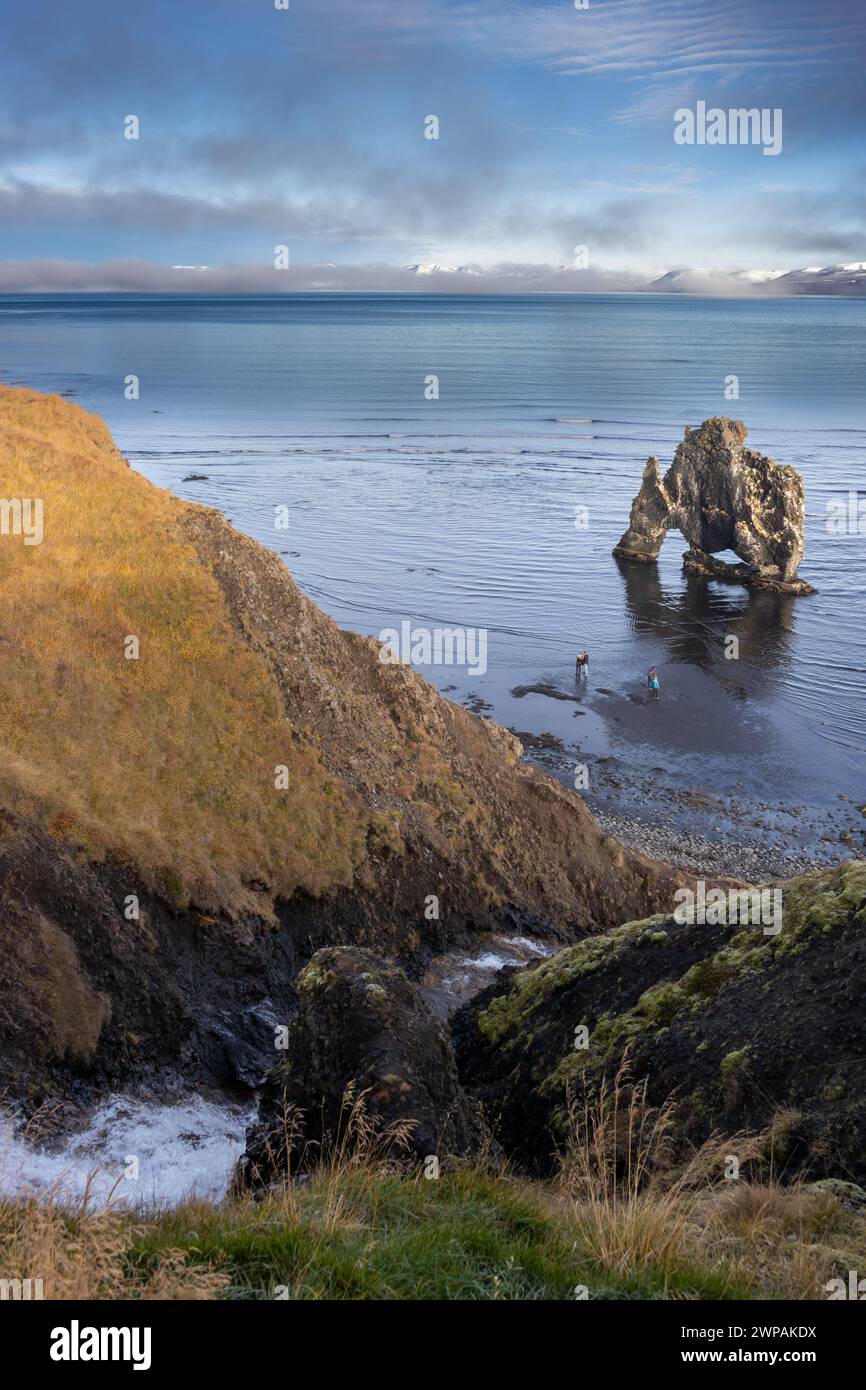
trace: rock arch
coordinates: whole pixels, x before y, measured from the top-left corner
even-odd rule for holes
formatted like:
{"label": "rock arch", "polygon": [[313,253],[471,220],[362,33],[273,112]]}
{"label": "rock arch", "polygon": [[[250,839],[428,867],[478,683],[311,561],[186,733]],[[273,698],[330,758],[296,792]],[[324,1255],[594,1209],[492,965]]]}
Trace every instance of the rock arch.
{"label": "rock arch", "polygon": [[[776,464],[773,460],[744,447],[748,429],[740,421],[714,416],[695,430],[687,426],[670,468],[662,478],[657,459],[648,458],[639,491],[632,504],[629,526],[612,553],[623,558],[646,562],[656,561],[668,530],[678,529],[691,547],[683,558],[686,572],[795,593],[814,593],[813,587],[796,575],[804,550],[804,488],[802,478],[792,466]],[[737,554],[744,563],[735,566],[713,558],[717,553],[729,550]]]}

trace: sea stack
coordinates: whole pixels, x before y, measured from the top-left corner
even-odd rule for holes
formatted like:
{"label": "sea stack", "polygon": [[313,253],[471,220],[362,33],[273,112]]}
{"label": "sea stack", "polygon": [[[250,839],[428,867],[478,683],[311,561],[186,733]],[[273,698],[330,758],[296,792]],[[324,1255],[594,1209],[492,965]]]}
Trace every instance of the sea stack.
{"label": "sea stack", "polygon": [[[748,429],[740,421],[714,416],[695,430],[687,426],[670,468],[662,478],[656,458],[648,458],[639,491],[632,504],[629,526],[612,553],[622,558],[645,562],[656,561],[667,531],[678,528],[691,547],[684,557],[685,572],[796,594],[814,594],[814,588],[796,575],[804,550],[804,485],[798,471],[744,447]],[[733,565],[713,557],[723,551],[733,551],[744,563]]]}

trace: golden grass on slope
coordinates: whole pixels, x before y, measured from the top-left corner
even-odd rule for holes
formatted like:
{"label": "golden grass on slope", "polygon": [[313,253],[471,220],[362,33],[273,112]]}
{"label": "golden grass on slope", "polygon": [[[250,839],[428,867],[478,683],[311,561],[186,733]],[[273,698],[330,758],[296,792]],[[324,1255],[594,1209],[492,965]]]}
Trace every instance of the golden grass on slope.
{"label": "golden grass on slope", "polygon": [[[4,668],[0,699],[0,791],[49,817],[53,832],[95,855],[109,853],[132,862],[153,885],[181,905],[192,898],[203,907],[268,910],[268,896],[244,885],[265,879],[272,894],[286,895],[299,886],[314,892],[351,878],[356,819],[340,788],[329,781],[315,753],[293,734],[267,667],[232,628],[219,587],[180,534],[184,505],[127,468],[100,420],[54,397],[0,387],[0,496],[44,501],[44,539],[27,546],[21,535],[0,534],[0,651]],[[275,788],[275,767],[288,767],[288,789]],[[139,658],[126,658],[128,637],[138,638]]]}
{"label": "golden grass on slope", "polygon": [[47,1198],[0,1204],[0,1281],[30,1281],[30,1298],[40,1296],[53,1300],[172,1300],[199,1301],[215,1298],[227,1283],[226,1277],[200,1264],[189,1264],[184,1251],[165,1249],[141,1274],[129,1265],[128,1251],[138,1229],[127,1215],[108,1206],[92,1208],[85,1199],[76,1210],[65,1210],[51,1193]]}
{"label": "golden grass on slope", "polygon": [[[862,1264],[866,1249],[866,1206],[848,1211],[834,1192],[799,1181],[782,1187],[773,1173],[773,1128],[765,1134],[712,1135],[686,1162],[672,1163],[673,1102],[654,1107],[647,1103],[646,1083],[632,1083],[627,1061],[610,1083],[603,1080],[596,1092],[569,1103],[569,1142],[559,1156],[558,1188],[549,1208],[566,1219],[584,1256],[608,1277],[641,1283],[656,1278],[677,1297],[696,1281],[718,1281],[725,1297],[755,1297],[809,1300],[825,1298],[828,1280]],[[767,1181],[724,1177],[731,1154],[745,1166],[763,1160],[771,1172]]]}

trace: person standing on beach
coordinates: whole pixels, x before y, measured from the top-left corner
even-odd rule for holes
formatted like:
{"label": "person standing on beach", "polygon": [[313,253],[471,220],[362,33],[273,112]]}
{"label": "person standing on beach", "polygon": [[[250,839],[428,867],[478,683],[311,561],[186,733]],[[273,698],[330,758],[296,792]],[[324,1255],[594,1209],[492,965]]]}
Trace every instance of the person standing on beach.
{"label": "person standing on beach", "polygon": [[647,682],[651,700],[658,700],[660,697],[660,683],[655,669],[651,668],[647,674]]}

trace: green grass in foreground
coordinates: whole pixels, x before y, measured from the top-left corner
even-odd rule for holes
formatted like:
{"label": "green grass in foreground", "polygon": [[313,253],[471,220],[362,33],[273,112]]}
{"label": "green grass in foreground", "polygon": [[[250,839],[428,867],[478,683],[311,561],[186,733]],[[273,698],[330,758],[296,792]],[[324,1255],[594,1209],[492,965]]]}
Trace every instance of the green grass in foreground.
{"label": "green grass in foreground", "polygon": [[539,1183],[467,1170],[433,1180],[369,1169],[320,1174],[260,1201],[196,1202],[151,1214],[87,1208],[74,1212],[43,1201],[0,1204],[0,1278],[43,1277],[46,1298],[144,1299],[573,1300],[584,1285],[590,1299],[679,1299],[824,1298],[824,1283],[836,1271],[866,1264],[866,1214],[853,1212],[833,1194],[807,1187],[731,1183],[691,1194],[649,1192],[621,1202],[571,1194],[561,1183]]}
{"label": "green grass in foreground", "polygon": [[646,1261],[640,1270],[620,1273],[590,1248],[548,1187],[540,1184],[536,1195],[530,1184],[465,1171],[428,1182],[421,1177],[342,1175],[338,1192],[322,1179],[262,1203],[227,1203],[220,1207],[189,1205],[161,1215],[136,1234],[127,1255],[141,1277],[150,1275],[169,1251],[183,1251],[188,1263],[223,1271],[227,1279],[222,1298],[497,1300],[572,1300],[582,1284],[591,1298],[747,1298],[750,1290],[724,1263],[708,1270],[690,1262]]}
{"label": "green grass in foreground", "polygon": [[[669,1284],[665,1270],[647,1271],[640,1280],[618,1279],[593,1268],[568,1234],[524,1189],[506,1180],[466,1173],[431,1181],[390,1177],[371,1184],[365,1177],[351,1176],[334,1204],[328,1191],[315,1189],[261,1204],[228,1204],[221,1207],[185,1207],[163,1215],[136,1239],[129,1253],[145,1272],[169,1249],[184,1251],[190,1261],[225,1270],[230,1281],[224,1297],[262,1299],[278,1297],[280,1288],[299,1299],[458,1299],[553,1300],[574,1299],[576,1285],[587,1284],[591,1297],[663,1297]],[[731,1297],[723,1281],[695,1271],[692,1280],[677,1278],[677,1291],[705,1297]]]}
{"label": "green grass in foreground", "polygon": [[678,1167],[669,1163],[670,1106],[655,1110],[646,1105],[645,1086],[625,1086],[623,1076],[568,1111],[573,1134],[551,1181],[534,1181],[478,1164],[431,1180],[393,1157],[394,1138],[356,1120],[353,1137],[321,1156],[318,1167],[260,1198],[230,1198],[220,1204],[194,1201],[169,1210],[133,1212],[83,1201],[75,1211],[50,1198],[0,1202],[0,1279],[42,1278],[48,1299],[406,1300],[747,1299],[762,1298],[823,1299],[828,1279],[866,1266],[866,1192],[847,1182],[779,1184],[770,1166],[767,1180],[724,1179],[721,1159],[733,1149],[745,1164],[761,1159],[768,1136],[715,1137]]}

